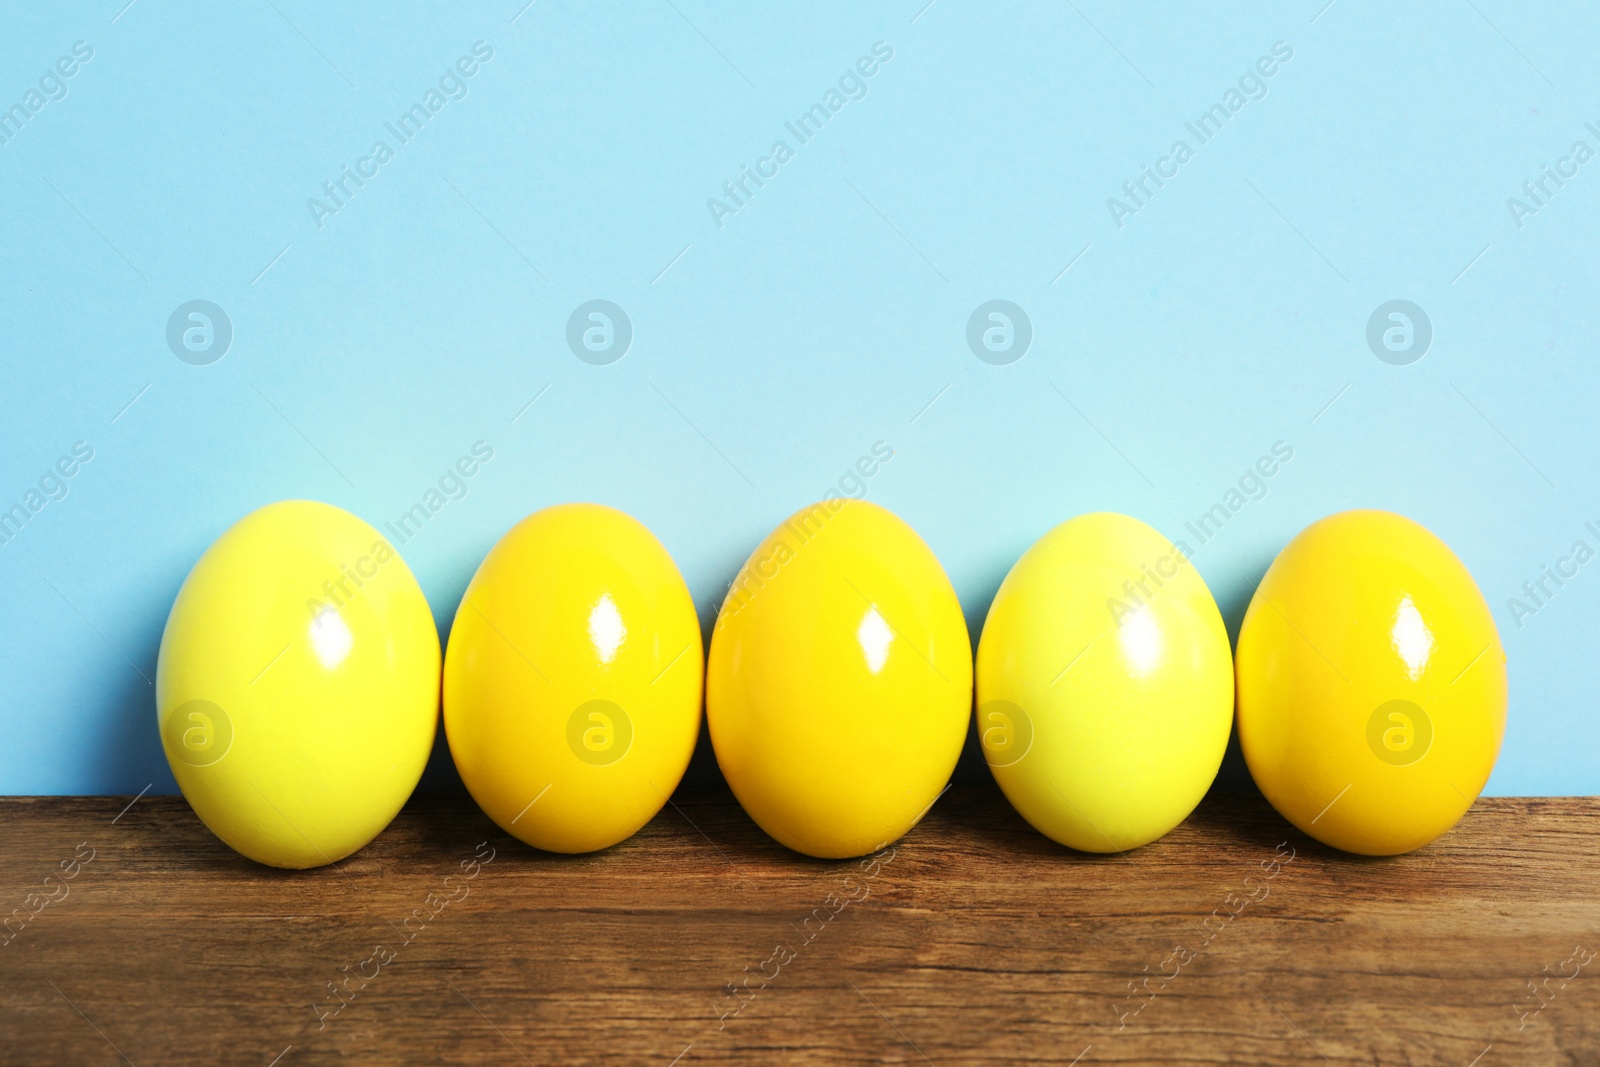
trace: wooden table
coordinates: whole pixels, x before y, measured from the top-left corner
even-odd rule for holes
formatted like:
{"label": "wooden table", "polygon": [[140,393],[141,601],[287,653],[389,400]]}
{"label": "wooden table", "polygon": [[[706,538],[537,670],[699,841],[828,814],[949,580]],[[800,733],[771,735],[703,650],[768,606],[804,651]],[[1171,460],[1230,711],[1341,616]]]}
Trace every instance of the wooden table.
{"label": "wooden table", "polygon": [[1255,795],[1215,796],[1169,838],[1131,854],[1094,857],[1068,852],[1030,830],[990,785],[957,785],[910,836],[869,863],[808,861],[767,840],[723,790],[680,796],[637,837],[603,854],[576,858],[539,854],[507,838],[463,796],[419,796],[369,848],[333,868],[289,873],[252,865],[217,842],[178,798],[0,799],[0,869],[6,909],[42,907],[0,952],[0,1062],[21,1064],[340,1063],[997,1063],[1024,1057],[1059,1063],[1578,1064],[1600,1059],[1600,799],[1484,799],[1446,839],[1414,855],[1380,861],[1333,854],[1294,831]]}

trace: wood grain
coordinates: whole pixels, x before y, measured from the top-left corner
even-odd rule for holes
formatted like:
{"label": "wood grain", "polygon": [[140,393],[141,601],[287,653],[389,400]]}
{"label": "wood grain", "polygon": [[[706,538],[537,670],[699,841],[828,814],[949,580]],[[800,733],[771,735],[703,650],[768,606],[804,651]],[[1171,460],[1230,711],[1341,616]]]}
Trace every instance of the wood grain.
{"label": "wood grain", "polygon": [[[9,1064],[339,1063],[834,1064],[873,1062],[991,1064],[1022,1058],[1059,1063],[1597,1064],[1600,1048],[1600,799],[1484,799],[1447,838],[1413,855],[1379,861],[1339,855],[1303,838],[1254,795],[1215,796],[1167,839],[1130,854],[1091,858],[1057,847],[1026,826],[991,786],[957,784],[911,834],[871,865],[805,860],[767,840],[724,790],[682,795],[634,839],[597,856],[537,854],[506,837],[463,796],[419,796],[370,847],[332,868],[294,873],[260,868],[220,845],[179,799],[0,799],[0,914],[54,896],[0,952],[0,1061]],[[61,867],[94,850],[69,881]]]}

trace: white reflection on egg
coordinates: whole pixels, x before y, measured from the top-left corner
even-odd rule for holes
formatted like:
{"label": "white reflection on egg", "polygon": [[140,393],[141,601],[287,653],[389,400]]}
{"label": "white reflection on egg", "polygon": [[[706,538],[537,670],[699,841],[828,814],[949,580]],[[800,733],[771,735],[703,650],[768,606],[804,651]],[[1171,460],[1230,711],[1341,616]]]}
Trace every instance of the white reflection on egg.
{"label": "white reflection on egg", "polygon": [[1410,679],[1415,681],[1426,667],[1434,645],[1433,635],[1424,622],[1411,597],[1406,594],[1397,609],[1391,632],[1391,644],[1407,667]]}
{"label": "white reflection on egg", "polygon": [[353,638],[347,624],[336,611],[325,609],[312,618],[308,634],[315,655],[325,669],[332,670],[338,667],[347,656],[353,645]]}
{"label": "white reflection on egg", "polygon": [[1124,657],[1138,675],[1143,676],[1149,674],[1160,662],[1163,648],[1161,631],[1148,610],[1138,609],[1125,618],[1118,628],[1118,638]]}
{"label": "white reflection on egg", "polygon": [[609,665],[628,634],[619,611],[608,593],[602,595],[592,608],[588,620],[588,636],[601,662]]}
{"label": "white reflection on egg", "polygon": [[856,637],[871,673],[876,674],[881,671],[887,660],[893,638],[893,634],[886,621],[875,606],[870,606],[859,624]]}

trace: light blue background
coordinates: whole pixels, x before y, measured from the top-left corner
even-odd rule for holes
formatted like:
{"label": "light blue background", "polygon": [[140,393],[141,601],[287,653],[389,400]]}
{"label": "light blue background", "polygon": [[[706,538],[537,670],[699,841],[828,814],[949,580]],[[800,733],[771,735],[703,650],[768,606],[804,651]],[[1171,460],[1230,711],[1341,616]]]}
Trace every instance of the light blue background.
{"label": "light blue background", "polygon": [[[1600,121],[1599,18],[1585,5],[1473,2],[1183,5],[903,3],[766,6],[668,0],[601,6],[547,0],[375,11],[285,0],[229,6],[114,0],[91,7],[6,4],[0,41],[0,107],[10,107],[80,39],[95,56],[0,152],[1,504],[10,506],[79,439],[95,456],[0,553],[0,793],[173,791],[154,726],[151,685],[164,616],[189,566],[233,520],[276,498],[323,498],[379,524],[408,508],[478,439],[496,456],[404,551],[446,632],[461,589],[498,534],[536,507],[579,498],[619,505],[648,523],[679,561],[709,625],[726,583],[761,535],[797,506],[822,495],[880,439],[896,450],[867,492],[918,528],[946,565],[976,634],[996,586],[1016,557],[1051,525],[1089,509],[1129,511],[1176,538],[1279,439],[1295,456],[1195,559],[1233,628],[1273,554],[1315,517],[1359,505],[1400,510],[1437,531],[1475,573],[1503,631],[1512,683],[1509,728],[1491,794],[1600,792],[1593,695],[1599,686],[1600,561],[1589,565],[1519,629],[1505,603],[1600,519],[1596,466],[1598,159],[1517,227],[1505,202]],[[1176,139],[1280,39],[1295,53],[1245,108],[1119,230],[1105,202]],[[1032,319],[1033,347],[1009,367],[980,363],[964,342],[968,314],[993,297],[1016,301]],[[1363,338],[1371,311],[1396,297],[1416,301],[1433,321],[1432,349],[1410,367],[1380,363]],[[236,333],[226,357],[209,367],[181,363],[164,341],[168,315],[196,297],[224,307]],[[636,336],[620,363],[592,367],[565,346],[568,314],[596,297],[625,307]],[[495,56],[410,144],[398,147],[383,130],[481,38]],[[784,129],[879,40],[895,55],[808,145]],[[382,136],[397,155],[319,230],[305,202]],[[782,137],[796,156],[719,230],[705,202]]]}

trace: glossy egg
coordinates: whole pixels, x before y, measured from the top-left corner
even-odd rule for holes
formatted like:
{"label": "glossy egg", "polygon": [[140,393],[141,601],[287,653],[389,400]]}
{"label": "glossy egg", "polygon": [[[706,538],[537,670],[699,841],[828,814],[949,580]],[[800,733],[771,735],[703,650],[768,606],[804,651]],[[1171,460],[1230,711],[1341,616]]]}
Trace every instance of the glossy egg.
{"label": "glossy egg", "polygon": [[1250,604],[1239,638],[1237,657],[1238,727],[1243,753],[1256,782],[1272,805],[1302,831],[1336,848],[1369,855],[1397,854],[1428,844],[1453,826],[1480,793],[1495,763],[1504,730],[1507,701],[1506,659],[1488,607],[1467,569],[1440,539],[1410,519],[1385,511],[1359,510],[1332,515],[1308,526],[1274,560]]}
{"label": "glossy egg", "polygon": [[438,717],[441,646],[429,606],[405,562],[376,530],[342,508],[295,499],[262,507],[233,525],[201,556],[180,589],[162,637],[155,684],[161,740],[180,789],[204,823],[230,846],[251,859],[277,867],[304,868],[334,862],[362,847],[389,823],[416,786],[433,745]]}
{"label": "glossy egg", "polygon": [[964,742],[972,695],[971,647],[961,608],[947,577],[930,549],[906,523],[880,506],[860,500],[832,498],[799,510],[770,534],[742,566],[720,610],[712,640],[707,682],[707,718],[718,762],[733,792],[754,821],[779,842],[799,852],[830,859],[863,855],[899,838],[921,818],[945,788]]}
{"label": "glossy egg", "polygon": [[681,574],[665,548],[644,525],[621,511],[595,504],[565,504],[535,512],[506,533],[479,566],[456,613],[445,659],[444,720],[454,762],[473,798],[500,827],[529,845],[554,852],[577,853],[607,848],[631,836],[663,807],[687,768],[699,731],[703,681],[703,646],[697,612]]}
{"label": "glossy egg", "polygon": [[1030,824],[1060,844],[1091,852],[1122,851],[1164,836],[1191,812],[1215,778],[1229,737],[1233,710],[1233,679],[1229,640],[1214,598],[1185,552],[1149,526],[1124,514],[1098,513],[1073,518],[1045,534],[1015,563],[996,594],[983,629],[977,656],[977,724],[985,759],[1007,798]]}

